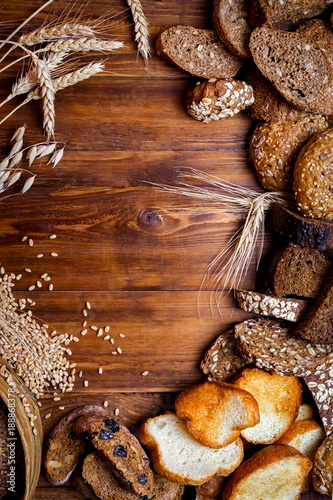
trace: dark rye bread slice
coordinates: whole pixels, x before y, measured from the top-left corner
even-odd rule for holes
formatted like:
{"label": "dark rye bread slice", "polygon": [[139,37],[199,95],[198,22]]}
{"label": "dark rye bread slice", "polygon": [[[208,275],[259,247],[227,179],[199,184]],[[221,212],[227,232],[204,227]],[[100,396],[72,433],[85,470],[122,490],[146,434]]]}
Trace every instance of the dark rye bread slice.
{"label": "dark rye bread slice", "polygon": [[[322,13],[332,4],[332,0],[256,0],[252,0],[250,12],[254,10],[255,16],[256,24],[262,24],[266,22],[274,23],[286,21],[291,21],[295,22],[304,19],[309,19]],[[254,16],[250,16],[252,21]]]}
{"label": "dark rye bread slice", "polygon": [[252,32],[250,40],[250,49],[255,63],[263,75],[270,81],[289,103],[299,108],[315,113],[330,115],[333,111],[333,104],[330,100],[326,103],[322,103],[323,92],[330,83],[333,73],[332,65],[326,53],[320,46],[297,33],[282,31],[268,25],[263,25]]}
{"label": "dark rye bread slice", "polygon": [[213,20],[215,28],[221,40],[233,53],[242,58],[250,58],[251,54],[249,48],[249,42],[251,31],[248,21],[248,0],[215,0],[214,7]]}
{"label": "dark rye bread slice", "polygon": [[333,249],[333,223],[319,219],[313,219],[304,216],[297,211],[285,207],[277,203],[273,203],[268,214],[267,220],[270,226],[277,234],[290,241],[299,245],[306,246],[322,252]]}
{"label": "dark rye bread slice", "polygon": [[328,274],[317,297],[304,316],[301,322],[295,327],[295,334],[300,336],[308,341],[318,343],[333,344],[333,269]]}
{"label": "dark rye bread slice", "polygon": [[231,53],[227,48],[220,40],[217,34],[214,30],[209,30],[197,29],[190,26],[184,26],[178,25],[171,27],[160,34],[156,42],[156,52],[158,56],[170,63],[194,75],[208,79],[215,78],[219,79],[227,77],[234,77],[242,65],[242,60],[235,55]]}
{"label": "dark rye bread slice", "polygon": [[274,293],[277,297],[292,296],[311,298],[315,298],[320,290],[331,265],[331,261],[327,260],[323,254],[316,250],[291,243],[284,250],[274,267],[272,284]]}
{"label": "dark rye bread slice", "polygon": [[112,467],[113,472],[124,488],[136,495],[150,495],[153,489],[153,474],[149,464],[149,460],[147,456],[136,437],[131,433],[123,423],[110,417],[106,418],[102,416],[88,415],[79,418],[75,423],[74,431],[77,435],[81,436],[90,441],[102,458],[109,461]]}
{"label": "dark rye bread slice", "polygon": [[277,91],[267,78],[266,79],[254,65],[250,70],[246,80],[252,87],[254,95],[254,102],[249,109],[253,119],[268,121],[273,120],[296,120],[305,116],[308,114],[306,111],[297,109],[286,101],[282,95]]}
{"label": "dark rye bread slice", "polygon": [[151,495],[141,495],[140,497],[124,489],[119,483],[113,473],[111,464],[106,460],[102,458],[96,453],[92,453],[87,456],[83,462],[82,471],[83,483],[77,478],[78,485],[82,493],[86,495],[89,494],[101,500],[147,500],[151,499],[156,500],[176,500],[181,499],[184,491],[184,487],[176,483],[170,481],[162,477],[154,472],[154,487]]}
{"label": "dark rye bread slice", "polygon": [[309,375],[304,377],[304,381],[308,387],[312,395],[315,402],[325,430],[326,434],[333,432],[333,360],[331,356],[322,366],[320,366]]}
{"label": "dark rye bread slice", "polygon": [[92,414],[96,415],[107,416],[106,409],[96,405],[86,405],[77,408],[61,419],[51,432],[46,440],[43,458],[45,473],[49,482],[54,485],[62,485],[68,480],[79,460],[86,449],[87,445],[86,441],[77,435],[74,431],[74,423],[79,417]]}

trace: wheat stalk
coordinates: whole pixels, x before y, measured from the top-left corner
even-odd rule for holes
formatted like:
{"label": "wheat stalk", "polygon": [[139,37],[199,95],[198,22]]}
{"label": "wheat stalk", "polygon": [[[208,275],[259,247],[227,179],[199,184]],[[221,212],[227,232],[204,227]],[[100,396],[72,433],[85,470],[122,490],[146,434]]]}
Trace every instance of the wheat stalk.
{"label": "wheat stalk", "polygon": [[49,71],[44,61],[41,61],[38,57],[34,56],[33,60],[36,65],[37,74],[37,78],[40,85],[41,93],[41,97],[43,101],[43,127],[46,133],[48,139],[54,135],[55,121],[55,109],[54,105],[55,95],[55,91],[52,79]]}
{"label": "wheat stalk", "polygon": [[77,38],[60,40],[49,44],[43,49],[37,52],[86,52],[90,51],[107,52],[111,52],[124,46],[122,42],[104,40],[93,38],[84,37],[76,39]]}
{"label": "wheat stalk", "polygon": [[48,26],[39,28],[27,34],[21,36],[18,41],[20,44],[29,46],[34,45],[38,43],[43,43],[48,42],[52,40],[57,40],[66,38],[85,37],[93,37],[95,33],[93,29],[85,24],[75,23],[60,23],[53,26]]}
{"label": "wheat stalk", "polygon": [[149,26],[144,13],[140,0],[127,0],[127,3],[130,8],[133,18],[134,22],[135,38],[136,43],[137,41],[138,50],[147,65],[148,58],[150,55],[149,32]]}

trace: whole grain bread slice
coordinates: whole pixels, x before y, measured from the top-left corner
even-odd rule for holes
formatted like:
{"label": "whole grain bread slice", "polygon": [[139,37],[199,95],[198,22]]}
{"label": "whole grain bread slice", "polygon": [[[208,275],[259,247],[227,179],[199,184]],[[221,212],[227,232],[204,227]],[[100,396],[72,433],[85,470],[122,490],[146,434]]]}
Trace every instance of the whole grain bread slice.
{"label": "whole grain bread slice", "polygon": [[215,0],[214,7],[213,20],[215,28],[222,42],[235,54],[241,58],[250,58],[251,54],[249,48],[249,43],[251,30],[248,21],[248,0]]}
{"label": "whole grain bread slice", "polygon": [[74,430],[76,434],[85,438],[95,447],[99,455],[111,463],[112,469],[118,480],[124,488],[138,496],[143,495],[149,495],[153,489],[153,483],[154,483],[152,471],[149,465],[149,460],[145,452],[137,439],[127,428],[122,422],[110,417],[106,418],[101,416],[88,415],[79,418],[75,423]]}
{"label": "whole grain bread slice", "polygon": [[304,19],[308,19],[318,15],[324,12],[332,2],[331,0],[299,0],[295,1],[267,0],[253,0],[250,11],[254,10],[256,15],[256,23],[262,24],[266,22],[275,23],[286,21],[291,21],[295,22]]}
{"label": "whole grain bread slice", "polygon": [[251,500],[265,499],[274,500],[298,500],[303,487],[304,482],[312,467],[312,462],[306,457],[289,445],[276,444],[265,447],[253,455],[239,466],[237,470],[228,482],[222,493],[222,500],[238,500],[242,499]]}
{"label": "whole grain bread slice", "polygon": [[331,356],[326,362],[319,366],[308,375],[304,376],[304,381],[307,385],[314,399],[326,433],[329,434],[333,432],[333,360]]}
{"label": "whole grain bread slice", "polygon": [[329,115],[333,113],[333,104],[331,100],[323,102],[324,92],[332,80],[333,70],[330,60],[327,54],[320,46],[295,32],[288,32],[280,30],[266,24],[254,30],[251,35],[250,42],[250,48],[254,61],[261,72],[276,88],[288,102],[297,107],[315,113]]}
{"label": "whole grain bread slice", "polygon": [[176,25],[171,27],[160,34],[156,42],[156,51],[157,55],[171,64],[194,75],[208,79],[214,78],[219,79],[227,77],[234,77],[242,65],[241,59],[231,53],[223,43],[219,39],[217,33],[213,30],[207,30],[199,29],[189,26]]}
{"label": "whole grain bread slice", "polygon": [[291,243],[285,248],[272,269],[272,285],[274,293],[277,297],[291,296],[295,296],[307,298],[315,298],[320,290],[331,265],[331,261],[326,258],[326,256],[317,250]]}

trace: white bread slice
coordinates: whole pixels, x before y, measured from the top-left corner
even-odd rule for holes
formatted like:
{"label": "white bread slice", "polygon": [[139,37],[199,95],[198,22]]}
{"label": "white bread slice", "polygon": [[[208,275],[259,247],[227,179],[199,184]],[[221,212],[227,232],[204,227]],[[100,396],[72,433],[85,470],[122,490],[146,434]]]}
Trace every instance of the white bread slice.
{"label": "white bread slice", "polygon": [[259,405],[260,423],[253,427],[242,430],[241,433],[242,437],[253,443],[270,444],[275,442],[285,433],[297,416],[298,410],[301,403],[302,389],[300,382],[297,377],[280,375],[274,372],[270,373],[264,371],[257,368],[246,368],[237,376],[233,383],[239,387],[253,394]]}
{"label": "white bread slice", "polygon": [[201,444],[214,448],[221,448],[230,444],[238,438],[241,430],[255,425],[259,423],[259,411],[258,404],[254,397],[248,392],[234,385],[221,382],[209,381],[190,388],[181,393],[177,398],[175,404],[176,413],[180,418],[185,420],[188,430]]}
{"label": "white bread slice", "polygon": [[292,446],[300,452],[312,460],[317,450],[326,436],[326,434],[322,426],[316,421],[310,418],[309,420],[295,421],[286,432],[276,443],[279,444],[286,444]]}
{"label": "white bread slice", "polygon": [[139,440],[151,451],[151,460],[155,469],[160,475],[180,484],[193,485],[199,485],[206,482],[215,475],[226,476],[232,473],[242,461],[244,453],[242,442],[240,438],[224,448],[218,449],[213,449],[202,445],[188,432],[186,424],[176,414],[167,413],[156,417],[148,419],[139,430],[138,435]]}
{"label": "white bread slice", "polygon": [[278,444],[265,447],[256,453],[250,458],[241,464],[226,485],[222,494],[222,500],[297,500],[302,491],[305,480],[312,467],[312,462],[306,457],[293,448],[287,445],[276,445]]}
{"label": "white bread slice", "polygon": [[309,404],[305,403],[303,403],[299,408],[297,416],[295,420],[296,421],[306,420],[313,419],[315,415],[315,411],[313,407]]}

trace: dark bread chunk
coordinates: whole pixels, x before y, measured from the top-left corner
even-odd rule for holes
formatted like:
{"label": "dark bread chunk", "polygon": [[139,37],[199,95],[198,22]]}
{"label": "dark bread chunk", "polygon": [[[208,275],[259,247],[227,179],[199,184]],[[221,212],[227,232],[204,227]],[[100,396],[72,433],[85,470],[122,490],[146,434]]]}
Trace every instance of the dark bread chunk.
{"label": "dark bread chunk", "polygon": [[195,500],[216,500],[220,498],[220,494],[222,490],[225,481],[224,477],[215,475],[207,482],[201,485],[196,487],[196,496]]}
{"label": "dark bread chunk", "polygon": [[152,494],[148,496],[138,496],[124,489],[118,482],[113,473],[111,463],[102,458],[96,453],[92,453],[85,458],[82,468],[82,475],[86,484],[97,496],[100,500],[138,500],[142,499],[167,500],[176,500],[181,499],[184,487],[176,483],[174,483],[154,473],[154,488]]}
{"label": "dark bread chunk", "polygon": [[285,249],[278,261],[274,271],[273,282],[273,286],[274,294],[279,297],[290,296],[294,296],[312,298],[316,297],[323,283],[331,265],[331,261],[327,260],[323,254],[316,250],[306,247],[294,244],[289,244]]}
{"label": "dark bread chunk", "polygon": [[248,76],[246,79],[253,89],[254,95],[254,102],[249,109],[252,117],[255,119],[268,121],[273,120],[296,120],[309,114],[305,111],[299,110],[287,102],[284,98],[273,86],[268,79],[263,76],[257,68],[253,66],[250,71]]}
{"label": "dark bread chunk", "polygon": [[332,2],[331,0],[288,0],[284,1],[278,0],[253,0],[250,11],[254,11],[253,15],[251,15],[251,21],[254,20],[256,25],[266,22],[274,23],[286,21],[291,21],[295,22],[304,19],[308,19],[318,15],[324,12]]}
{"label": "dark bread chunk", "polygon": [[90,415],[79,418],[75,423],[74,430],[76,434],[85,438],[91,442],[101,457],[110,462],[114,474],[125,489],[137,495],[149,495],[153,488],[153,474],[149,464],[149,460],[147,456],[136,437],[129,431],[125,425],[111,417],[105,418],[98,416]]}
{"label": "dark bread chunk", "polygon": [[332,391],[333,383],[332,377],[333,373],[333,367],[332,358],[328,358],[324,364],[315,370],[313,370],[311,374],[304,377],[304,381],[307,385],[312,395],[315,402],[326,433],[329,434],[333,432],[333,395]]}
{"label": "dark bread chunk", "polygon": [[178,25],[171,27],[160,34],[156,42],[156,52],[158,56],[170,63],[194,75],[208,79],[215,78],[219,79],[227,77],[232,77],[238,72],[243,62],[235,55],[230,52],[219,39],[217,33],[213,30],[208,30],[198,29],[188,26],[182,26]]}
{"label": "dark bread chunk", "polygon": [[333,110],[333,102],[322,103],[322,95],[332,78],[333,71],[332,66],[326,53],[320,46],[297,33],[282,31],[267,25],[263,25],[252,32],[250,40],[250,48],[255,62],[262,74],[270,81],[289,103],[302,109],[320,114],[331,114]]}
{"label": "dark bread chunk", "polygon": [[294,243],[312,248],[323,252],[329,250],[333,249],[333,223],[327,222],[322,220],[305,217],[295,210],[291,210],[279,204],[273,203],[268,215],[268,222],[270,226],[277,234]]}
{"label": "dark bread chunk", "polygon": [[73,427],[76,420],[81,416],[93,414],[107,415],[106,410],[100,406],[92,405],[85,405],[76,409],[61,419],[49,435],[46,442],[44,453],[44,466],[47,478],[49,482],[55,485],[60,485],[65,483],[69,478],[83,453],[85,452],[87,445],[86,441],[76,434]]}
{"label": "dark bread chunk", "polygon": [[327,276],[325,281],[315,301],[314,302],[305,314],[302,320],[295,329],[295,333],[311,342],[329,344],[333,344],[333,271],[330,271]]}
{"label": "dark bread chunk", "polygon": [[248,22],[248,0],[215,0],[213,18],[215,28],[221,40],[233,53],[242,58],[250,58],[251,54],[249,50],[249,42],[251,31]]}

